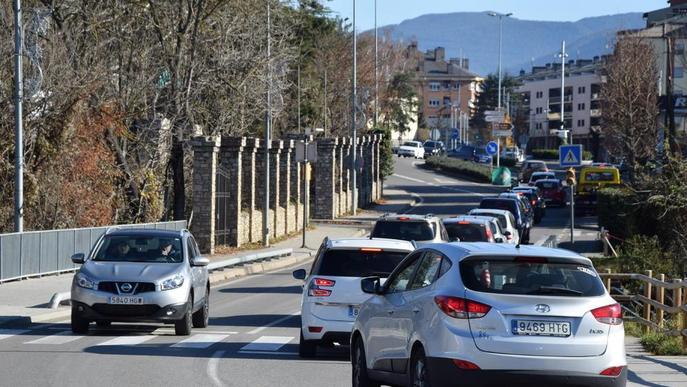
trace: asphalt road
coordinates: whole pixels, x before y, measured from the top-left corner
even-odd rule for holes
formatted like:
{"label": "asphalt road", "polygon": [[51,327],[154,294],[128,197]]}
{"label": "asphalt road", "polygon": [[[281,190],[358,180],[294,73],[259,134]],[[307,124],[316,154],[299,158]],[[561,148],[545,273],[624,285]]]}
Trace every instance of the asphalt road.
{"label": "asphalt road", "polygon": [[[120,325],[99,329],[94,326],[87,336],[71,335],[68,322],[45,325],[34,325],[18,330],[0,330],[0,385],[9,386],[176,386],[350,386],[350,367],[346,348],[330,348],[316,360],[300,360],[297,355],[301,283],[290,276],[295,267],[286,270],[251,276],[213,288],[211,294],[211,317],[209,329],[195,329],[190,337],[174,337],[172,326],[148,325]],[[421,201],[411,212],[421,214],[432,213],[444,216],[461,214],[476,206],[483,195],[495,195],[503,189],[466,182],[431,173],[420,168],[408,159],[397,161],[396,175],[389,180],[388,184],[415,194]],[[551,210],[542,227],[533,232],[533,241],[561,231],[560,225],[567,224],[564,210]]]}

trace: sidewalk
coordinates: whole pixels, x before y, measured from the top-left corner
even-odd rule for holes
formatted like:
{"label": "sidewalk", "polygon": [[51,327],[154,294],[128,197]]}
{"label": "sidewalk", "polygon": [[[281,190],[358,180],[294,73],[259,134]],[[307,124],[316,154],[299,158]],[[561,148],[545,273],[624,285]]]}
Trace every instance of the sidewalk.
{"label": "sidewalk", "polygon": [[[54,294],[70,291],[73,274],[67,273],[62,275],[42,277],[0,284],[0,327],[24,326],[31,323],[62,321],[69,318],[70,310],[69,306],[61,306],[56,309],[51,309],[49,303]],[[369,227],[358,225],[344,225],[316,223],[314,229],[306,231],[306,242],[307,248],[302,248],[302,236],[299,235],[277,243],[266,249],[246,250],[237,251],[227,254],[216,254],[209,257],[212,262],[219,261],[256,253],[282,249],[293,248],[292,256],[259,263],[252,263],[241,266],[237,269],[229,269],[212,273],[210,280],[214,283],[245,275],[256,274],[266,270],[274,270],[306,261],[316,252],[325,236],[335,238],[361,236],[368,232]]]}
{"label": "sidewalk", "polygon": [[687,386],[687,356],[655,356],[645,351],[640,343],[638,338],[632,337],[626,337],[626,346],[628,366],[628,386],[648,386],[652,387],[667,386]]}

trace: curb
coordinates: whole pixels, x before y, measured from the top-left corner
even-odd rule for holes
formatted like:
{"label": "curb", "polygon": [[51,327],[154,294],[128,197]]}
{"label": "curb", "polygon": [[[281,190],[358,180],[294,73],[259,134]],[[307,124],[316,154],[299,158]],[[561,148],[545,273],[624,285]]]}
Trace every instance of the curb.
{"label": "curb", "polygon": [[211,285],[215,285],[219,283],[243,277],[254,274],[260,274],[269,271],[281,269],[308,261],[315,254],[311,252],[309,253],[303,253],[296,255],[258,262],[239,267],[215,271],[209,274],[209,280]]}

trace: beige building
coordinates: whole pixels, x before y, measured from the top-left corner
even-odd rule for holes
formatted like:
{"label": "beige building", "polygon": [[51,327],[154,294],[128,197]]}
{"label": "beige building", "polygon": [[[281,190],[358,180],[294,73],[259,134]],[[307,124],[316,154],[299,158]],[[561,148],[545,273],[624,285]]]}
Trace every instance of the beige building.
{"label": "beige building", "polygon": [[[408,48],[408,54],[410,58],[416,58],[417,64],[415,71],[416,86],[421,105],[420,110],[420,123],[431,129],[438,129],[443,132],[452,127],[452,117],[458,117],[461,113],[469,114],[476,100],[478,85],[484,79],[476,74],[469,71],[469,60],[465,58],[455,58],[447,59],[444,47],[438,47],[423,53],[418,50],[417,43],[412,43]],[[446,135],[442,135],[443,140]]]}

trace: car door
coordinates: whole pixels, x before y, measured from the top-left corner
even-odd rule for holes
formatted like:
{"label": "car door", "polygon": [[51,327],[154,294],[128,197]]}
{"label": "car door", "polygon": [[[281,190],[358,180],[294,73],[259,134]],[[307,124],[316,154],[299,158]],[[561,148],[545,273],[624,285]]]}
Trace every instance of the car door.
{"label": "car door", "polygon": [[194,305],[197,306],[202,302],[205,295],[205,290],[204,283],[202,283],[203,276],[202,273],[202,268],[197,266],[192,266],[193,259],[198,256],[194,244],[192,237],[186,238],[186,247],[191,276],[191,284],[193,289],[194,297]]}
{"label": "car door", "polygon": [[406,290],[425,251],[420,251],[411,254],[391,275],[384,286],[381,295],[373,297],[368,303],[369,312],[366,325],[367,345],[369,357],[374,369],[392,372],[394,363],[405,359],[406,339],[403,332],[407,332],[411,323],[408,316],[403,316],[406,310]]}

